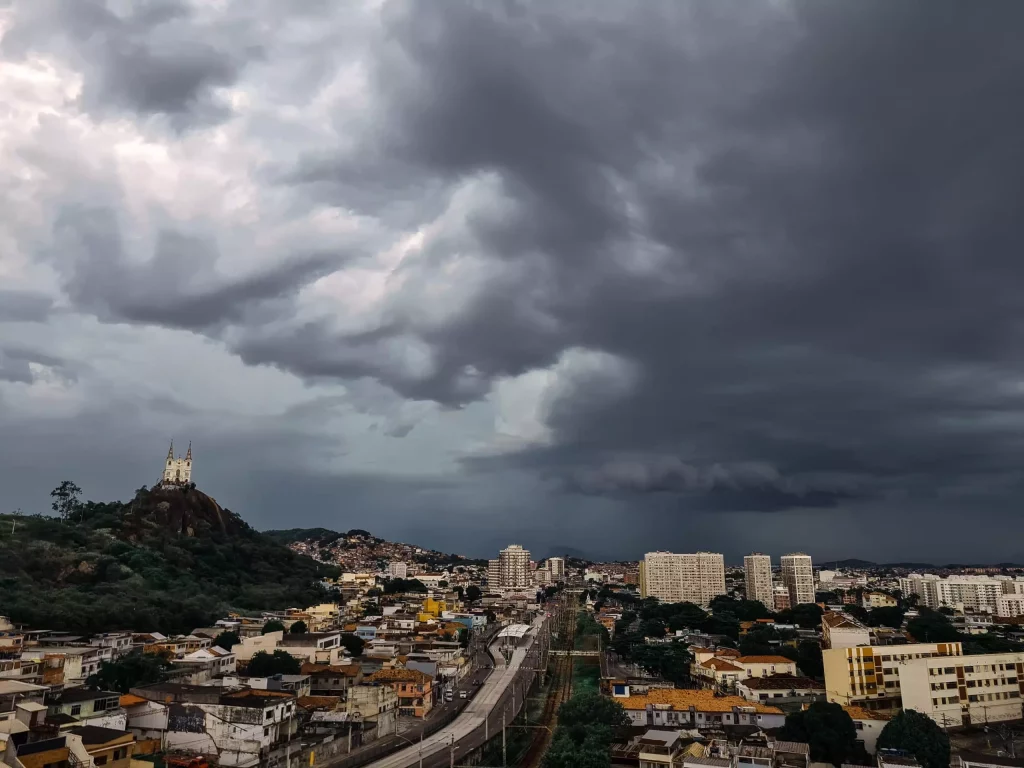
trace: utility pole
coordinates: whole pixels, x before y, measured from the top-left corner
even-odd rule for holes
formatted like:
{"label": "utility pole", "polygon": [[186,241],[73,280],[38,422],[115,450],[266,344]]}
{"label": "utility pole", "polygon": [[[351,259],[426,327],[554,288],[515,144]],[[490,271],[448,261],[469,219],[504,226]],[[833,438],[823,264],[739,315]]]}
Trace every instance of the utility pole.
{"label": "utility pole", "polygon": [[502,716],[502,762],[503,768],[507,768],[507,753],[506,730],[506,715],[504,710]]}
{"label": "utility pole", "polygon": [[421,735],[419,749],[419,768],[423,768],[423,744],[425,729],[425,724],[424,727],[421,731]]}
{"label": "utility pole", "polygon": [[455,764],[455,737],[453,733],[452,740],[450,746],[450,768],[454,768]]}

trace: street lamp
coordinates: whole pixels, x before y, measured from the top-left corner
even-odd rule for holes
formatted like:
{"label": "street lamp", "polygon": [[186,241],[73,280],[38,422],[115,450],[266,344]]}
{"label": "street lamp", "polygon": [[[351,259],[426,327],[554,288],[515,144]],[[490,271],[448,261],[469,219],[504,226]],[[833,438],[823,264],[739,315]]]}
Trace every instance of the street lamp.
{"label": "street lamp", "polygon": [[[420,731],[420,738],[418,744],[418,748],[419,768],[422,768],[423,764],[423,746],[425,727]],[[416,743],[406,737],[400,735],[396,732],[395,736],[400,739],[411,745],[416,745]]]}

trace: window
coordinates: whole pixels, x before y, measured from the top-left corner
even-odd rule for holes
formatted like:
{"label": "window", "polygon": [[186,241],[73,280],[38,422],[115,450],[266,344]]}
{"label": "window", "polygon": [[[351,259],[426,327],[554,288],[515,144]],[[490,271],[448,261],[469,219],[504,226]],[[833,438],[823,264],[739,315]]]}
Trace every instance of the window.
{"label": "window", "polygon": [[118,760],[123,759],[126,755],[126,748],[119,748],[114,751],[113,756],[113,760]]}
{"label": "window", "polygon": [[108,756],[98,756],[94,758],[94,765],[99,766],[105,765],[108,761]]}
{"label": "window", "polygon": [[77,716],[81,714],[81,704],[72,705],[70,714],[73,716]]}

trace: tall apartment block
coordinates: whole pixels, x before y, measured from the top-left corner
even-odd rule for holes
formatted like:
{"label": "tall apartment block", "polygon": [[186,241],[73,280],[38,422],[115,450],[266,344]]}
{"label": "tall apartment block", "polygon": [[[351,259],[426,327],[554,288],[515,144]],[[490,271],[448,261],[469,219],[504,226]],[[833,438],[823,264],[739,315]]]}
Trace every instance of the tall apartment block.
{"label": "tall apartment block", "polygon": [[664,602],[690,602],[706,607],[714,597],[726,593],[723,555],[718,553],[701,552],[690,554],[681,554],[665,552],[652,552],[646,554],[640,569],[641,595],[645,597],[654,597]]}
{"label": "tall apartment block", "polygon": [[564,580],[565,574],[565,559],[561,557],[550,557],[547,561],[548,568],[550,572],[552,581],[556,582]]}
{"label": "tall apartment block", "polygon": [[789,592],[791,608],[801,604],[815,602],[815,595],[812,558],[804,553],[794,553],[780,557],[782,583]]}
{"label": "tall apartment block", "polygon": [[[526,590],[531,588],[530,552],[519,545],[512,545],[500,551],[497,562],[498,578],[498,588],[508,590]],[[491,570],[489,561],[489,572]]]}
{"label": "tall apartment block", "polygon": [[769,555],[758,553],[754,553],[744,557],[744,564],[746,599],[760,602],[770,611],[774,610],[774,602],[771,563],[771,559]]}

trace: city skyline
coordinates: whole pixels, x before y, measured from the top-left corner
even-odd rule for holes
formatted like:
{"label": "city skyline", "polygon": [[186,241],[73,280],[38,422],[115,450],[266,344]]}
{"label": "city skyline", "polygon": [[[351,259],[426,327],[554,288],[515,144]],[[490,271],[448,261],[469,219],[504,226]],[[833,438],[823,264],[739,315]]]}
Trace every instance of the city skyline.
{"label": "city skyline", "polygon": [[540,553],[569,547],[600,559],[700,548],[727,553],[808,551],[818,561],[1024,562],[1020,510],[1021,338],[1024,222],[1011,211],[1024,173],[1017,104],[1024,74],[1017,62],[1024,3],[1000,3],[985,15],[963,2],[933,14],[931,2],[680,2],[627,4],[426,2],[280,3],[181,0],[129,3],[12,0],[0,19],[0,184],[6,195],[0,232],[0,509],[46,512],[51,488],[69,479],[95,500],[127,499],[163,462],[169,436],[194,442],[198,462],[191,480],[256,527],[372,527],[379,535],[482,556],[511,540]]}

